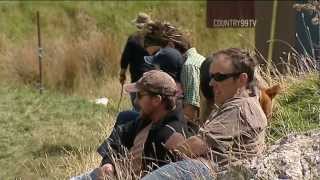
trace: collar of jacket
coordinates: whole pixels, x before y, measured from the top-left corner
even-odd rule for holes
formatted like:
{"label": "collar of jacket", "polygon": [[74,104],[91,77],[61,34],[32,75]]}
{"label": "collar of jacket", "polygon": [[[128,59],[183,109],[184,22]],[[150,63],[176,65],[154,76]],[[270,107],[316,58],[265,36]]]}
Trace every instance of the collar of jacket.
{"label": "collar of jacket", "polygon": [[[152,124],[151,129],[155,129],[159,127],[164,124],[168,124],[166,123],[174,121],[176,120],[183,121],[183,116],[182,112],[176,109],[172,111],[169,111],[167,115],[163,117],[160,121],[157,122]],[[139,119],[140,123],[139,124],[139,130],[145,127],[150,123],[153,123],[149,120],[143,119]]]}

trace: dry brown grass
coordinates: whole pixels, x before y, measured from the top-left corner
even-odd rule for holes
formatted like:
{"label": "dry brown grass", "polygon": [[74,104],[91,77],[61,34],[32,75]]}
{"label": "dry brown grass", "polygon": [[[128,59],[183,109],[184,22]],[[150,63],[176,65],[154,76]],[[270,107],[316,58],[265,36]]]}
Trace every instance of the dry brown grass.
{"label": "dry brown grass", "polygon": [[[79,90],[82,92],[87,91],[91,87],[98,87],[102,81],[115,75],[118,71],[117,67],[121,52],[114,46],[118,46],[117,42],[113,39],[111,35],[107,35],[100,32],[95,32],[88,33],[88,37],[68,38],[56,39],[49,42],[44,42],[43,75],[43,83],[46,88],[62,90],[66,92],[73,92]],[[10,48],[2,48],[0,56],[1,79],[3,80],[21,82],[25,84],[31,84],[36,85],[39,79],[38,66],[37,48],[35,44],[36,40],[29,40],[24,42],[21,46],[14,49]],[[0,41],[0,45],[6,47],[6,41],[3,37]]]}
{"label": "dry brown grass", "polygon": [[[69,31],[62,36],[48,37],[45,31],[43,41],[43,83],[45,88],[60,90],[69,93],[75,92],[86,95],[93,88],[99,87],[104,80],[108,79],[118,73],[118,66],[121,53],[120,49],[120,45],[112,34],[100,32],[97,28],[95,19],[87,15],[85,12],[79,11],[75,16],[76,25],[64,30]],[[37,45],[37,41],[35,37],[28,38],[19,44],[12,43],[4,34],[0,34],[0,81],[6,81],[20,83],[37,86],[39,81]],[[71,36],[65,34],[75,34]]]}

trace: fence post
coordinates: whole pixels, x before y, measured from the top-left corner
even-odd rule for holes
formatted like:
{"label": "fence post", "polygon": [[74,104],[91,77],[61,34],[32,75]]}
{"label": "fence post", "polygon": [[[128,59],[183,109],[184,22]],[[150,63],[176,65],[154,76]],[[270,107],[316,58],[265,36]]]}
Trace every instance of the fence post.
{"label": "fence post", "polygon": [[42,79],[42,56],[43,58],[42,54],[43,50],[41,45],[41,41],[40,24],[40,14],[38,10],[36,14],[37,18],[36,17],[37,21],[37,29],[38,45],[38,54],[39,70],[39,89],[41,95],[43,90]]}

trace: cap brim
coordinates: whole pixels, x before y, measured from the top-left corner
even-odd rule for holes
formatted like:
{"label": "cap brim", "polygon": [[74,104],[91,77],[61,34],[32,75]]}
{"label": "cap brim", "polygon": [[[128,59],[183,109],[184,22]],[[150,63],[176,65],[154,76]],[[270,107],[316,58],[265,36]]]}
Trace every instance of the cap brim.
{"label": "cap brim", "polygon": [[153,55],[149,56],[144,56],[145,63],[149,64],[150,65],[154,64],[153,63],[154,57]]}
{"label": "cap brim", "polygon": [[137,83],[128,83],[130,84],[125,84],[124,86],[124,90],[128,93],[140,92],[139,91],[139,90],[136,84]]}

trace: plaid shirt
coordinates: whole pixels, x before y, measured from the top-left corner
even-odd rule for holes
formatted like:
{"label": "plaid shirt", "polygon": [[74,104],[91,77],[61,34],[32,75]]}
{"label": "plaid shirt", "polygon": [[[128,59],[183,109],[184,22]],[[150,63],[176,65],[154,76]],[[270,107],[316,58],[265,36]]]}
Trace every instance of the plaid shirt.
{"label": "plaid shirt", "polygon": [[208,119],[199,131],[200,136],[209,146],[212,151],[208,151],[208,160],[214,159],[218,163],[220,167],[225,167],[229,162],[238,161],[242,159],[253,157],[261,153],[265,147],[265,132],[267,125],[267,119],[256,97],[249,97],[248,92],[244,92],[229,99],[219,107],[212,111]]}
{"label": "plaid shirt", "polygon": [[200,82],[200,67],[202,63],[205,59],[206,58],[199,54],[195,48],[191,48],[184,54],[187,58],[185,62],[182,67],[181,76],[181,81],[184,94],[184,104],[189,104],[198,107],[200,107],[200,94],[199,90]]}

